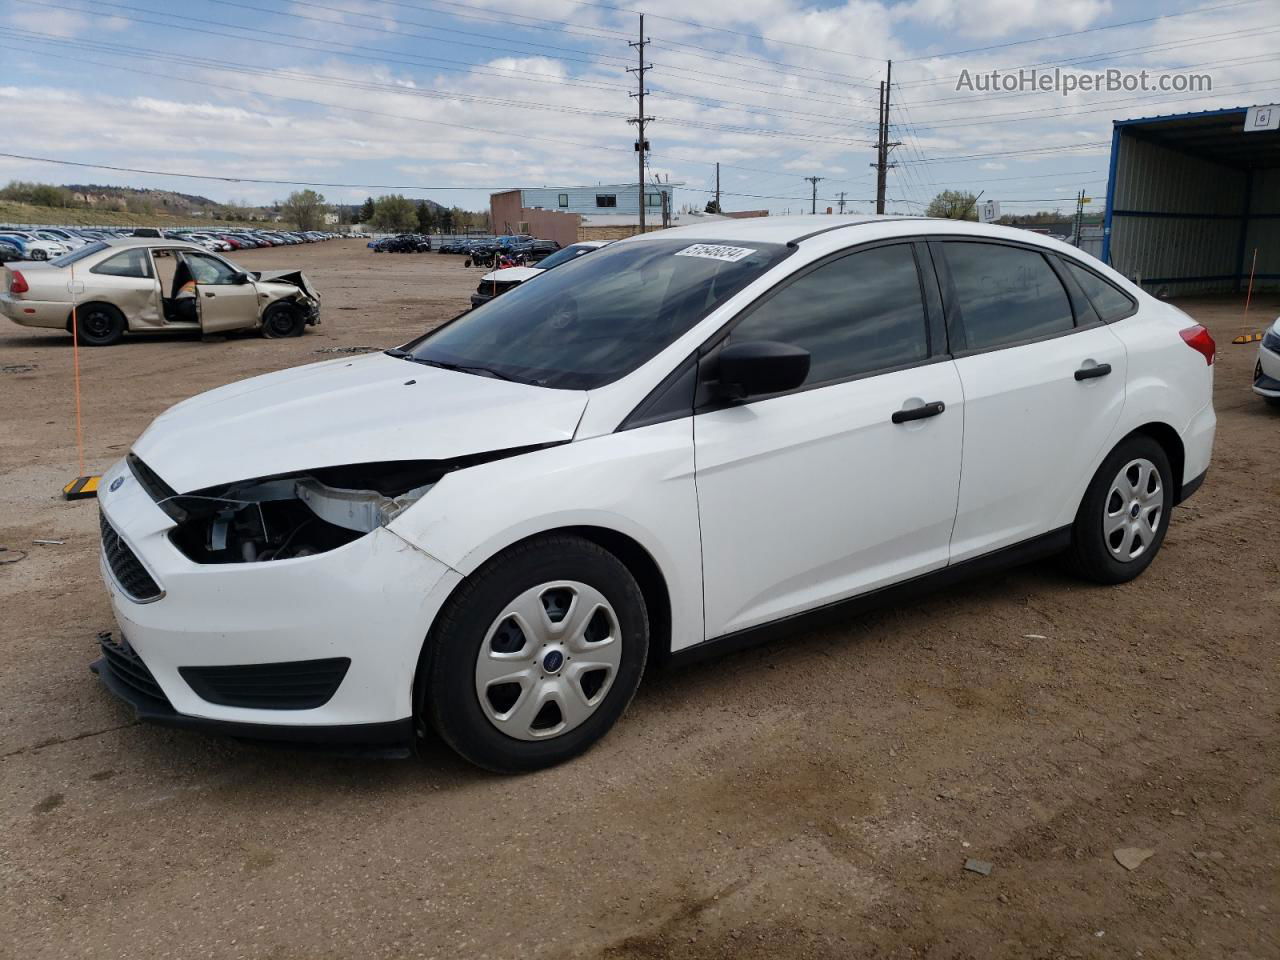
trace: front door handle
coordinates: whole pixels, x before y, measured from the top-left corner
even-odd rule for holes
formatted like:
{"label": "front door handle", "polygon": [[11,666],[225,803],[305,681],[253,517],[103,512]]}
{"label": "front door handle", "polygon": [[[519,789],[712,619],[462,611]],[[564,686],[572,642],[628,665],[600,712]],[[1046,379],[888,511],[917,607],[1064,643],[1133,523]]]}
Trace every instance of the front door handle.
{"label": "front door handle", "polygon": [[894,424],[898,424],[932,417],[943,413],[946,405],[941,401],[935,401],[911,408],[898,410],[892,414],[891,419]]}
{"label": "front door handle", "polygon": [[216,295],[216,293],[211,291],[206,291],[204,295],[208,298],[214,298]]}
{"label": "front door handle", "polygon": [[1075,381],[1083,381],[1089,379],[1102,377],[1108,375],[1112,369],[1110,364],[1106,363],[1087,365],[1081,367],[1075,371],[1074,375]]}

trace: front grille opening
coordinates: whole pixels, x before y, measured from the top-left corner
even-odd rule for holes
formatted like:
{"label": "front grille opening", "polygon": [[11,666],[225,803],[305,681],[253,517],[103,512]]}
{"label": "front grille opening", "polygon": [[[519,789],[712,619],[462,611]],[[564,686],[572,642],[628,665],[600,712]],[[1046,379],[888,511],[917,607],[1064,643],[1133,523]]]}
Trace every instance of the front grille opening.
{"label": "front grille opening", "polygon": [[219,666],[187,666],[179,668],[179,673],[197,695],[209,703],[235,707],[275,710],[296,710],[317,708],[328,702],[336,692],[351,664],[350,658],[343,657],[303,661],[262,664]]}
{"label": "front grille opening", "polygon": [[103,553],[115,581],[124,593],[137,602],[146,602],[158,599],[163,591],[143,566],[127,543],[121,538],[100,510],[100,534]]}

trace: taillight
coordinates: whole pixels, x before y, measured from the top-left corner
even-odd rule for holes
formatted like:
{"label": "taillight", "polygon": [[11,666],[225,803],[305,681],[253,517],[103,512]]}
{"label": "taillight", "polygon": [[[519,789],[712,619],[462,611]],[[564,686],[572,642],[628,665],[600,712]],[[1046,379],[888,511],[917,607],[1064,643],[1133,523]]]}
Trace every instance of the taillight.
{"label": "taillight", "polygon": [[1207,365],[1212,365],[1215,359],[1216,345],[1208,330],[1203,326],[1198,324],[1180,331],[1180,335],[1187,345],[1203,355]]}
{"label": "taillight", "polygon": [[9,289],[10,294],[22,294],[29,292],[29,286],[23,275],[20,271],[12,271]]}

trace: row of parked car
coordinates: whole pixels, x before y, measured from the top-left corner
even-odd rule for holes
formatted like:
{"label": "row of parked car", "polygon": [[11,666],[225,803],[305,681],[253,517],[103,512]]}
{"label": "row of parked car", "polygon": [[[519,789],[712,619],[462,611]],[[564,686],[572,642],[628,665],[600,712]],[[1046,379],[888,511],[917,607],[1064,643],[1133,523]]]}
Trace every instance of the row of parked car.
{"label": "row of parked car", "polygon": [[559,250],[561,245],[555,241],[536,238],[530,235],[505,235],[499,236],[456,238],[441,243],[438,253],[464,255],[479,262],[486,259],[492,261],[495,255],[504,255],[521,258],[527,262],[539,260]]}
{"label": "row of parked car", "polygon": [[318,242],[339,238],[341,234],[318,231],[276,231],[219,228],[203,231],[188,229],[162,231],[154,228],[103,228],[87,229],[67,227],[43,227],[28,229],[13,229],[0,227],[0,262],[53,260],[93,242],[132,236],[140,236],[189,242],[213,252],[217,252]]}

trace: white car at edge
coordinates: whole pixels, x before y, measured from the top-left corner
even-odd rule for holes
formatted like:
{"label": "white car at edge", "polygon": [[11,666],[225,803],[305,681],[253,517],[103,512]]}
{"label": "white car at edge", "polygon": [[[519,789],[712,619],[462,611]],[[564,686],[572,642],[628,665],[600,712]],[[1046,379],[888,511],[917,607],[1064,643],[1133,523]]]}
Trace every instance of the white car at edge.
{"label": "white car at edge", "polygon": [[1103,584],[1132,580],[1154,560],[1174,508],[1203,482],[1217,423],[1211,402],[1214,344],[1205,328],[1070,246],[1017,229],[932,219],[801,217],[719,222],[629,238],[561,267],[393,351],[285,370],[200,394],[164,412],[101,481],[102,570],[121,632],[103,638],[98,675],[145,720],[246,736],[405,751],[428,724],[470,761],[503,772],[538,768],[582,753],[621,717],[649,661],[684,661],[1036,556],[1064,552],[1080,575]]}
{"label": "white car at edge", "polygon": [[1263,335],[1255,367],[1253,390],[1271,405],[1280,407],[1280,318],[1277,318]]}

